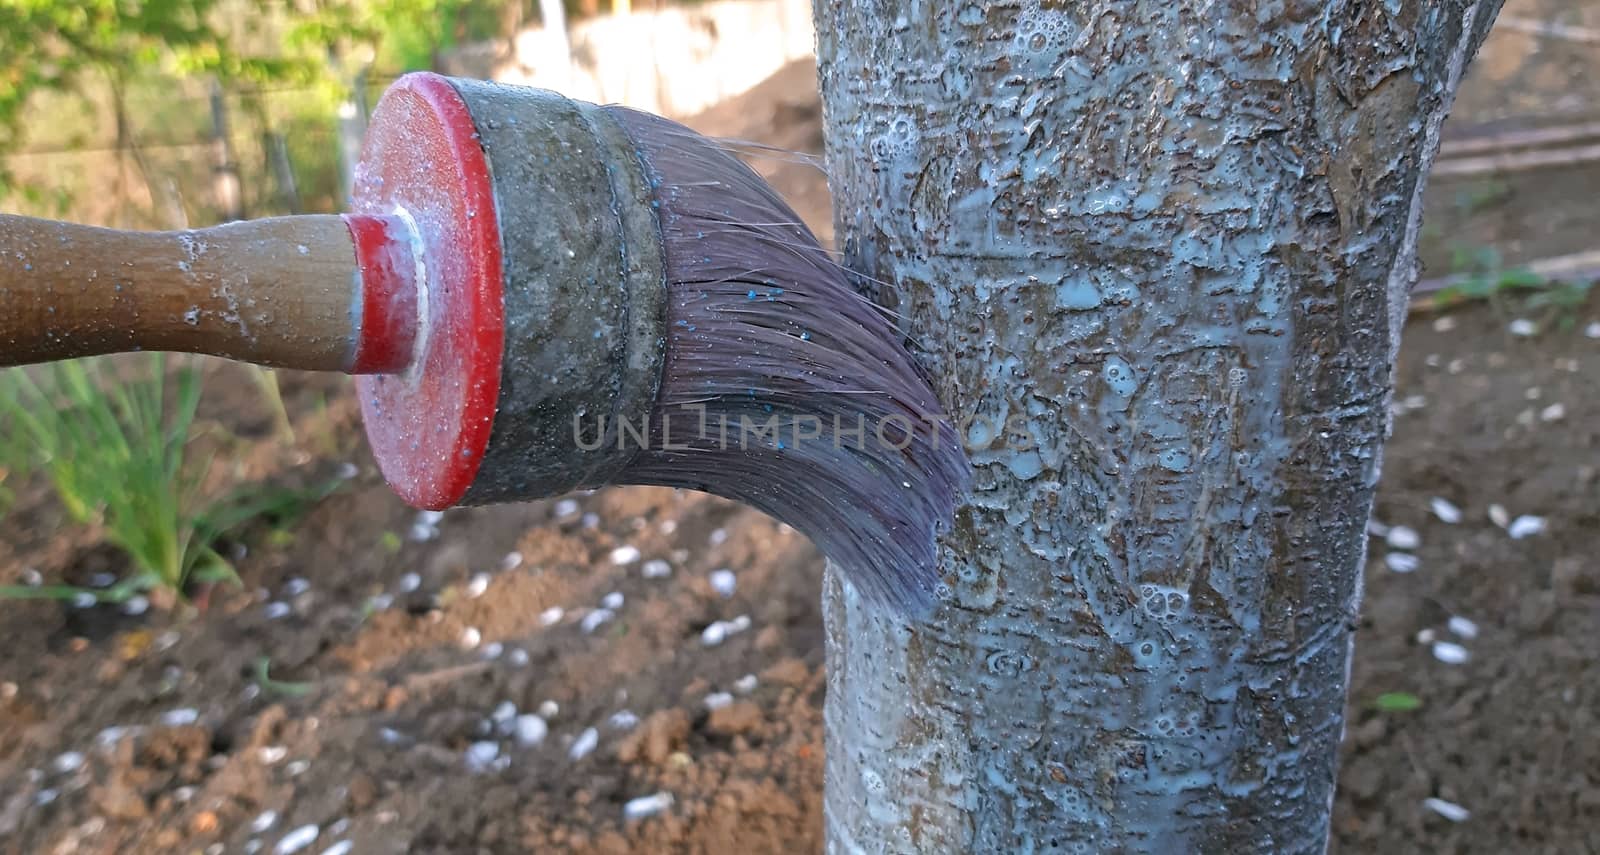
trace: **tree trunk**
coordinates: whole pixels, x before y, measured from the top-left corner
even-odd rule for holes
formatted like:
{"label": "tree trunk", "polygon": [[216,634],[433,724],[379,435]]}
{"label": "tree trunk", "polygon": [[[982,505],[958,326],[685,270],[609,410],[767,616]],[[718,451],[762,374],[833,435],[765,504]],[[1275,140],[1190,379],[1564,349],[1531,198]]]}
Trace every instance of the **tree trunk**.
{"label": "tree trunk", "polygon": [[1000,0],[986,4],[913,0],[816,0],[820,70],[839,239],[849,265],[878,281],[879,296],[903,314],[968,442],[976,484],[940,554],[951,597],[930,619],[911,625],[864,602],[831,570],[824,591],[828,639],[826,838],[831,852],[1322,852],[1326,844],[1368,519],[1388,418],[1393,366],[1415,264],[1423,179],[1459,78],[1501,5],[1497,0],[1254,0]]}

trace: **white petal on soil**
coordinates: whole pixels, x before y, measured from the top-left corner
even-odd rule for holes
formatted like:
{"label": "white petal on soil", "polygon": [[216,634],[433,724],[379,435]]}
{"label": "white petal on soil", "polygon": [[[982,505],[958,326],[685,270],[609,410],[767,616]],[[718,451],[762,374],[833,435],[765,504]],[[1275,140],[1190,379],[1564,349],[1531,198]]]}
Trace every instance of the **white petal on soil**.
{"label": "white petal on soil", "polygon": [[491,741],[482,741],[472,743],[465,752],[464,757],[465,763],[469,771],[476,773],[483,773],[492,769],[496,760],[499,756],[499,744]]}
{"label": "white petal on soil", "polygon": [[267,809],[253,819],[250,826],[252,833],[263,833],[270,829],[276,824],[278,817],[277,811]]}
{"label": "white petal on soil", "polygon": [[128,726],[113,725],[102,729],[95,737],[96,747],[103,749],[113,747],[125,736],[132,732]]}
{"label": "white petal on soil", "polygon": [[514,729],[515,737],[518,744],[527,747],[537,746],[543,742],[548,733],[548,724],[541,716],[533,714],[524,714],[516,717]]}
{"label": "white petal on soil", "polygon": [[84,756],[81,752],[73,751],[68,751],[57,756],[53,761],[52,765],[56,772],[65,774],[77,771],[84,763]]}
{"label": "white petal on soil", "polygon": [[288,616],[292,611],[291,606],[287,603],[279,601],[275,601],[267,604],[263,609],[263,617],[268,620],[276,620]]}
{"label": "white petal on soil", "polygon": [[1519,318],[1512,321],[1508,327],[1508,331],[1513,335],[1521,337],[1528,337],[1538,334],[1538,327],[1536,323],[1528,319]]}
{"label": "white petal on soil", "polygon": [[292,598],[304,593],[310,589],[311,585],[309,581],[302,577],[295,577],[288,580],[284,587],[284,596]]}
{"label": "white petal on soil", "polygon": [[1385,555],[1385,563],[1389,570],[1398,573],[1412,573],[1420,567],[1420,561],[1415,555],[1399,552],[1390,552]]}
{"label": "white petal on soil", "polygon": [[538,710],[539,715],[548,720],[556,717],[559,713],[560,708],[558,703],[553,700],[548,699],[540,703]]}
{"label": "white petal on soil", "polygon": [[500,567],[502,571],[508,571],[513,570],[521,566],[524,560],[523,555],[519,552],[513,551],[507,553],[503,558]]}
{"label": "white petal on soil", "polygon": [[605,595],[601,602],[602,607],[615,611],[621,608],[624,604],[625,600],[624,595],[620,592],[614,591]]}
{"label": "white petal on soil", "polygon": [[169,727],[178,727],[185,726],[195,723],[199,717],[198,711],[193,708],[178,708],[163,713],[158,720],[161,725]]}
{"label": "white petal on soil", "polygon": [[1423,806],[1429,810],[1452,822],[1461,822],[1471,817],[1470,811],[1458,804],[1437,798],[1431,797],[1423,800]]}
{"label": "white petal on soil", "polygon": [[729,705],[735,700],[732,695],[726,692],[716,692],[706,696],[703,702],[706,708],[713,711]]}
{"label": "white petal on soil", "polygon": [[1435,630],[1431,628],[1424,628],[1416,633],[1416,641],[1422,645],[1430,645],[1435,641],[1437,634]]}
{"label": "white petal on soil", "polygon": [[1564,419],[1566,415],[1566,409],[1563,403],[1556,402],[1541,410],[1539,416],[1540,420],[1544,422],[1554,422]]}
{"label": "white petal on soil", "polygon": [[582,759],[594,750],[598,743],[598,732],[595,728],[591,727],[582,731],[569,749],[569,758],[575,761]]}
{"label": "white petal on soil", "polygon": [[507,660],[513,667],[524,667],[528,665],[530,661],[530,657],[526,650],[521,648],[513,648],[507,656]]}
{"label": "white petal on soil", "polygon": [[277,855],[290,855],[300,851],[314,842],[321,830],[314,824],[308,824],[297,828],[285,835],[279,842],[273,851]]}
{"label": "white petal on soil", "polygon": [[471,577],[464,589],[464,594],[469,598],[477,598],[482,596],[486,592],[491,580],[489,573],[479,573]]}
{"label": "white petal on soil", "polygon": [[564,609],[559,606],[553,606],[546,609],[540,613],[539,619],[542,626],[551,626],[561,621],[565,614]]}
{"label": "white petal on soil", "polygon": [[1448,524],[1458,524],[1462,519],[1462,512],[1456,505],[1441,497],[1432,497],[1430,501],[1430,508],[1435,516],[1441,521]]}
{"label": "white petal on soil", "polygon": [[713,590],[724,598],[732,597],[736,591],[737,581],[735,574],[729,569],[724,568],[712,572],[708,578],[710,584]]}
{"label": "white petal on soil", "polygon": [[402,593],[412,593],[419,589],[421,585],[421,578],[419,574],[414,572],[410,572],[403,575],[398,581],[398,590]]}
{"label": "white petal on soil", "polygon": [[73,596],[71,602],[74,607],[80,609],[86,609],[91,608],[98,604],[98,599],[93,593],[87,592],[79,592]]}
{"label": "white petal on soil", "polygon": [[637,547],[630,545],[625,545],[612,550],[610,554],[610,560],[613,565],[624,565],[631,564],[639,560],[640,556],[640,552]]}
{"label": "white petal on soil", "polygon": [[1600,339],[1600,321],[1589,323],[1585,328],[1584,333],[1586,337],[1593,339]]}
{"label": "white petal on soil", "polygon": [[459,643],[462,648],[468,650],[476,649],[481,642],[481,631],[475,627],[467,627],[463,631],[459,640]]}
{"label": "white petal on soil", "polygon": [[1475,622],[1461,616],[1452,616],[1449,620],[1447,625],[1451,632],[1464,639],[1475,639],[1479,633],[1479,629]]}
{"label": "white petal on soil", "polygon": [[1501,528],[1506,528],[1510,523],[1510,517],[1508,511],[1501,505],[1497,503],[1490,505],[1487,510],[1488,516],[1492,523]]}
{"label": "white petal on soil", "polygon": [[733,687],[735,691],[741,694],[748,694],[756,689],[758,682],[758,678],[753,674],[747,674],[733,683]]}
{"label": "white petal on soil", "polygon": [[481,654],[481,658],[488,660],[498,659],[504,651],[504,645],[500,642],[491,642],[483,647]]}
{"label": "white petal on soil", "polygon": [[1370,536],[1377,537],[1384,537],[1388,534],[1389,526],[1374,518],[1369,520],[1366,527],[1367,532]]}
{"label": "white petal on soil", "polygon": [[713,546],[717,546],[722,544],[728,539],[728,533],[724,528],[719,528],[712,531],[709,536],[709,543]]}
{"label": "white petal on soil", "polygon": [[554,508],[555,516],[562,519],[576,515],[580,509],[580,505],[576,500],[570,499],[564,499],[557,502]]}
{"label": "white petal on soil", "polygon": [[1527,515],[1522,515],[1513,520],[1507,528],[1508,535],[1513,539],[1520,539],[1539,534],[1545,531],[1548,522],[1542,517]]}
{"label": "white petal on soil", "polygon": [[1432,646],[1432,651],[1435,658],[1447,664],[1463,664],[1471,659],[1470,652],[1461,645],[1445,641],[1435,641]]}
{"label": "white petal on soil", "polygon": [[324,849],[321,855],[349,855],[353,848],[353,841],[345,840],[336,843]]}
{"label": "white petal on soil", "polygon": [[639,722],[638,716],[629,710],[621,710],[609,717],[608,722],[608,726],[615,730],[624,731],[629,731],[635,728]]}
{"label": "white petal on soil", "polygon": [[607,609],[602,608],[593,610],[584,616],[580,625],[583,632],[592,633],[600,626],[613,618],[615,613]]}
{"label": "white petal on soil", "polygon": [[433,539],[437,537],[439,532],[437,528],[419,523],[414,523],[410,528],[408,532],[408,538],[414,542],[425,542]]}
{"label": "white petal on soil", "polygon": [[716,621],[706,627],[702,632],[701,640],[703,645],[709,647],[717,646],[724,642],[727,638],[747,630],[751,626],[751,621],[748,615],[742,615],[730,621]]}
{"label": "white petal on soil", "polygon": [[674,801],[672,794],[664,791],[647,796],[637,798],[627,801],[623,808],[624,819],[631,821],[646,818],[662,812],[671,807]]}
{"label": "white petal on soil", "polygon": [[678,527],[678,520],[670,519],[666,519],[661,522],[659,526],[659,530],[662,534],[669,535],[675,533]]}
{"label": "white petal on soil", "polygon": [[259,748],[257,753],[259,762],[263,765],[274,765],[282,761],[287,756],[287,747],[280,745],[273,745],[271,746],[263,746]]}
{"label": "white petal on soil", "polygon": [[517,716],[518,712],[515,704],[510,701],[504,701],[498,705],[491,714],[491,718],[497,723],[504,723],[509,722]]}
{"label": "white petal on soil", "polygon": [[643,577],[649,579],[664,578],[670,576],[672,572],[672,566],[666,561],[658,559],[654,559],[644,563],[641,569],[641,573]]}
{"label": "white petal on soil", "polygon": [[1420,538],[1415,530],[1403,525],[1398,525],[1389,529],[1385,537],[1386,542],[1391,548],[1403,550],[1413,550],[1420,546]]}
{"label": "white petal on soil", "polygon": [[135,595],[127,600],[123,605],[123,612],[131,616],[136,616],[144,614],[149,609],[150,603],[149,599],[142,595]]}

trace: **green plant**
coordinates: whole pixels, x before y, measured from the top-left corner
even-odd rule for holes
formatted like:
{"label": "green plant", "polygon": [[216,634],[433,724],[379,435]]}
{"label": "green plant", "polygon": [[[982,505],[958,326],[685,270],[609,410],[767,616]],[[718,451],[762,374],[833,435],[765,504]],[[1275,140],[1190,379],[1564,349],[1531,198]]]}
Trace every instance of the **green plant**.
{"label": "green plant", "polygon": [[275,430],[279,438],[292,443],[295,439],[294,429],[289,417],[275,372],[260,366],[250,365],[246,367],[263,400],[271,408],[275,424]]}
{"label": "green plant", "polygon": [[1555,282],[1528,297],[1527,304],[1530,308],[1547,310],[1555,315],[1560,329],[1569,330],[1577,324],[1579,313],[1587,303],[1589,292],[1594,284],[1593,280],[1582,282]]}
{"label": "green plant", "polygon": [[181,594],[188,582],[233,579],[233,567],[213,548],[218,539],[247,521],[263,515],[285,516],[331,491],[331,485],[305,490],[251,487],[219,497],[204,494],[202,487],[211,458],[190,459],[191,439],[202,384],[198,360],[187,357],[171,360],[158,353],[125,360],[96,359],[68,361],[32,369],[15,369],[0,376],[0,418],[6,422],[7,456],[30,455],[50,480],[66,512],[79,523],[100,523],[108,541],[128,555],[136,572],[108,590],[86,591],[66,586],[0,587],[0,597],[69,597],[89,593],[104,601],[118,601],[148,588],[165,587]]}
{"label": "green plant", "polygon": [[310,682],[291,682],[276,680],[270,677],[270,657],[262,656],[257,659],[255,665],[255,681],[264,693],[275,694],[290,697],[300,697],[309,693],[313,687]]}
{"label": "green plant", "polygon": [[1525,297],[1524,304],[1530,310],[1543,310],[1556,316],[1558,325],[1565,330],[1576,324],[1578,311],[1586,304],[1593,281],[1572,282],[1551,278],[1524,267],[1505,267],[1500,251],[1493,247],[1456,246],[1452,253],[1452,269],[1455,274],[1454,282],[1437,293],[1434,299],[1444,306],[1480,300],[1496,303],[1508,298]]}
{"label": "green plant", "polygon": [[1372,706],[1375,710],[1388,713],[1411,712],[1420,709],[1423,705],[1422,700],[1414,694],[1403,692],[1388,692],[1380,695],[1372,702]]}

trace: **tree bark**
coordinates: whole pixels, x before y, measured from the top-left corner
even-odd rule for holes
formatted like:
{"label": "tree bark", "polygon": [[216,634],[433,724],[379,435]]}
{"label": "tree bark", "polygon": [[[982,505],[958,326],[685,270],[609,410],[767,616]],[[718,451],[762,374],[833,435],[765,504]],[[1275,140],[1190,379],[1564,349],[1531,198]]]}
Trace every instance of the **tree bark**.
{"label": "tree bark", "polygon": [[1424,178],[1461,73],[1498,12],[1499,0],[999,0],[985,4],[912,0],[816,0],[820,72],[839,239],[847,259],[905,319],[967,441],[976,485],[940,550],[951,599],[915,625],[876,610],[830,569],[824,592],[828,645],[826,837],[833,852],[1317,852],[1325,849],[1370,505],[1378,475],[1400,327],[1412,284]]}

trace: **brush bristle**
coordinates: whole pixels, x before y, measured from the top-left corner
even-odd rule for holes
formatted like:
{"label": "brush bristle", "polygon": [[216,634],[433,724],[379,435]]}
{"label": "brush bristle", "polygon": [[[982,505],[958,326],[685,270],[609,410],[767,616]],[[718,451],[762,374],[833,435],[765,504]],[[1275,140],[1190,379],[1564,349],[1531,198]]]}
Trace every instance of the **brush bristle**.
{"label": "brush bristle", "polygon": [[853,289],[845,273],[775,191],[753,171],[709,140],[674,122],[625,108],[607,107],[635,144],[656,193],[665,254],[668,345],[648,442],[619,479],[625,482],[689,488],[730,498],[757,508],[807,535],[865,596],[903,612],[922,613],[938,595],[934,539],[950,524],[958,495],[966,490],[970,470],[959,442],[925,376],[918,370],[888,314]]}

